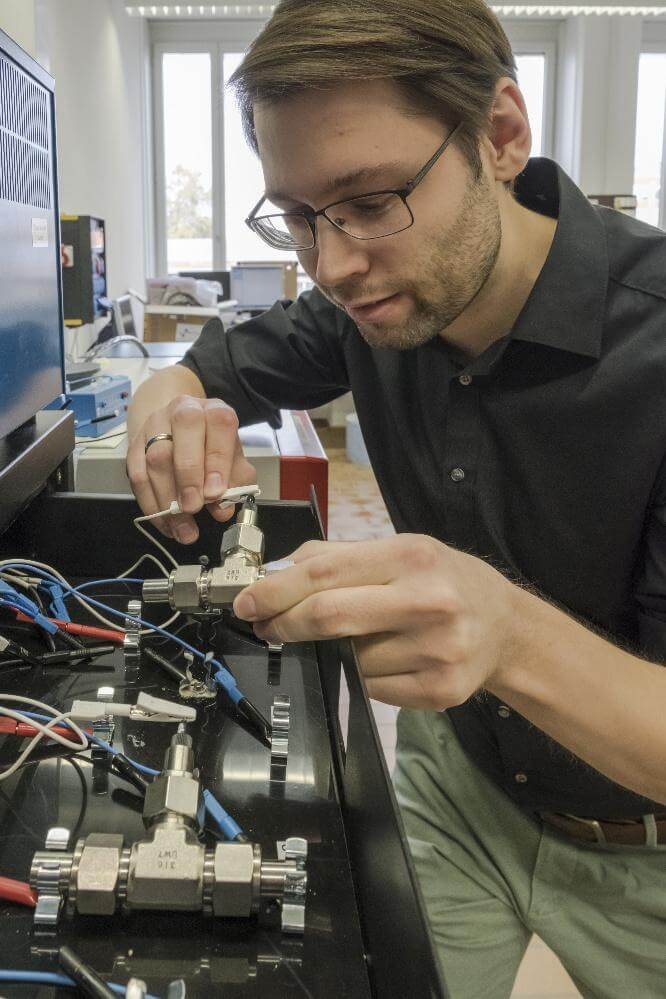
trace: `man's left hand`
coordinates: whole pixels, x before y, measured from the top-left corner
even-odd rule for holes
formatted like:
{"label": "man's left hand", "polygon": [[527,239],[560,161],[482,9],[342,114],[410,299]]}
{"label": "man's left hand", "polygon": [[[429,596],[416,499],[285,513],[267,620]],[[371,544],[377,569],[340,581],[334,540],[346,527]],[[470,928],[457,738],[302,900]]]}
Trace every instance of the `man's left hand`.
{"label": "man's left hand", "polygon": [[292,557],[295,564],[252,585],[237,597],[233,609],[239,618],[253,622],[256,636],[267,641],[288,642],[352,637],[370,697],[389,703],[412,708],[440,710],[463,703],[499,672],[510,658],[514,594],[517,588],[481,559],[459,552],[430,537],[404,534],[388,539],[364,542],[307,542]]}

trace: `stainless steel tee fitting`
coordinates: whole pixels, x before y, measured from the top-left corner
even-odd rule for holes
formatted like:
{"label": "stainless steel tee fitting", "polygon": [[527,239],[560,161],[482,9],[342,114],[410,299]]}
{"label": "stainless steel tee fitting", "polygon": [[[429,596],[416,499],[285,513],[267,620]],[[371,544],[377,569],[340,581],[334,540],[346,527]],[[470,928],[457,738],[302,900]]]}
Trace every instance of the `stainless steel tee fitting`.
{"label": "stainless steel tee fitting", "polygon": [[173,610],[193,614],[215,613],[231,607],[235,598],[241,590],[255,582],[263,576],[264,534],[257,526],[257,511],[255,501],[247,501],[239,512],[236,523],[223,534],[221,549],[221,565],[212,569],[199,565],[181,566],[171,572],[168,578],[144,581],[142,592],[145,603],[169,603]]}
{"label": "stainless steel tee fitting", "polygon": [[285,860],[263,861],[260,845],[242,842],[219,843],[213,848],[206,848],[197,838],[204,817],[201,790],[195,771],[191,737],[180,731],[171,739],[163,770],[147,790],[143,816],[148,832],[145,838],[127,847],[121,834],[93,833],[79,840],[72,852],[66,851],[70,833],[64,829],[50,830],[45,849],[34,854],[29,883],[38,894],[34,925],[43,928],[55,927],[64,901],[69,914],[112,916],[117,910],[199,911],[210,916],[247,918],[258,912],[262,897],[279,901],[282,907],[282,931],[289,933],[304,933],[307,841],[296,837],[286,840]]}

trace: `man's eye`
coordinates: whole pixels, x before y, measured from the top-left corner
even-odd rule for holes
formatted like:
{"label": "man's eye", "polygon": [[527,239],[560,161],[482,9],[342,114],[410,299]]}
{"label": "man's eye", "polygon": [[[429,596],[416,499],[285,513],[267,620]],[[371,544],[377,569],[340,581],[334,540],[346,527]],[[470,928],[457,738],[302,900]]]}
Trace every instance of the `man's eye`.
{"label": "man's eye", "polygon": [[381,197],[364,199],[353,204],[353,208],[358,211],[370,213],[382,211],[390,206],[392,200],[391,196],[383,196]]}

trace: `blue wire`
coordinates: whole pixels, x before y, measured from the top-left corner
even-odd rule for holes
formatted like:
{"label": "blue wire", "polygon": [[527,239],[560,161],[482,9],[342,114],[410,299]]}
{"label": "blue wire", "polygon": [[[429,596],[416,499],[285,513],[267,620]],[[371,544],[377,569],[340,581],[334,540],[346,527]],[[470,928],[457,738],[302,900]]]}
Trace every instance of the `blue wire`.
{"label": "blue wire", "polygon": [[[146,766],[126,757],[126,758],[133,768],[146,775],[151,776],[159,776],[160,771],[154,769]],[[92,735],[87,735],[88,738],[96,744],[112,755],[118,755],[118,752],[112,746],[96,736]]]}
{"label": "blue wire", "polygon": [[210,790],[204,788],[203,795],[204,801],[207,814],[212,818],[221,830],[228,840],[233,841],[244,834],[242,830],[235,821],[226,811]]}
{"label": "blue wire", "polygon": [[[26,984],[41,984],[62,987],[78,988],[77,984],[67,976],[50,972],[24,970],[0,969],[0,982]],[[118,984],[109,982],[107,987],[120,996],[126,996],[126,987]],[[158,999],[154,995],[146,994],[146,999]]]}
{"label": "blue wire", "polygon": [[[207,660],[206,655],[177,636],[158,626],[110,607],[90,597],[85,597],[86,601],[93,606],[124,620],[128,620],[145,628],[150,629],[175,642],[199,659],[209,663],[217,669],[216,678],[234,704],[237,704],[246,697],[238,688],[235,679],[222,663],[215,659]],[[33,566],[29,563],[16,562],[6,566],[3,568],[17,568],[27,570],[56,582],[69,593],[74,593],[75,589],[68,584],[58,580],[50,574]]]}
{"label": "blue wire", "polygon": [[18,605],[12,602],[5,599],[0,599],[0,605],[25,614],[25,610]]}
{"label": "blue wire", "polygon": [[[231,816],[226,811],[215,797],[211,791],[205,789],[203,795],[206,812],[217,825],[228,839],[235,840],[239,835],[243,835],[242,830]],[[160,771],[148,767],[137,762],[122,754],[135,769],[148,776],[159,776]],[[94,735],[86,733],[86,737],[112,755],[118,755],[118,751],[114,749],[111,745]],[[34,712],[17,709],[17,713],[21,714],[28,718],[46,722],[52,719],[48,716]],[[66,719],[61,724],[70,727]]]}
{"label": "blue wire", "polygon": [[[114,749],[111,745],[93,734],[86,733],[86,737],[112,755],[118,755],[118,750]],[[150,768],[131,759],[126,757],[129,763],[140,772],[149,776],[158,776],[160,771]],[[28,718],[34,719],[45,722],[52,720],[52,716],[48,716],[42,714],[21,709],[17,709],[17,713],[24,715]],[[61,724],[71,727],[65,718]]]}

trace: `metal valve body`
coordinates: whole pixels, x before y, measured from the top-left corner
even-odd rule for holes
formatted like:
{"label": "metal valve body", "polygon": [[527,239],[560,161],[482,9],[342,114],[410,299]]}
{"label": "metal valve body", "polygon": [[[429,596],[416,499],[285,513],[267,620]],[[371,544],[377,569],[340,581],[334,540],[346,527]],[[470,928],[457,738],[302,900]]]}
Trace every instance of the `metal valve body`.
{"label": "metal valve body", "polygon": [[286,861],[263,861],[260,845],[240,842],[219,843],[213,848],[207,848],[197,839],[203,816],[200,784],[193,772],[194,761],[191,738],[183,732],[176,733],[166,754],[164,770],[147,790],[143,816],[148,832],[145,838],[127,847],[121,834],[93,833],[77,842],[72,852],[66,851],[67,830],[58,830],[60,837],[49,835],[46,849],[34,854],[29,881],[38,894],[35,924],[45,926],[56,924],[62,901],[66,901],[69,914],[112,916],[117,910],[199,911],[218,917],[248,917],[257,912],[263,896],[281,901],[284,932],[303,933],[304,924],[307,842],[297,837],[286,841]]}
{"label": "metal valve body", "polygon": [[264,534],[256,525],[257,509],[254,504],[244,506],[239,513],[237,522],[224,533],[221,546],[221,566],[210,569],[199,565],[181,566],[170,573],[168,579],[147,580],[143,585],[143,598],[146,603],[169,603],[172,609],[191,614],[214,612],[230,608],[236,596],[246,587],[257,581],[263,574],[262,564],[264,551]]}

